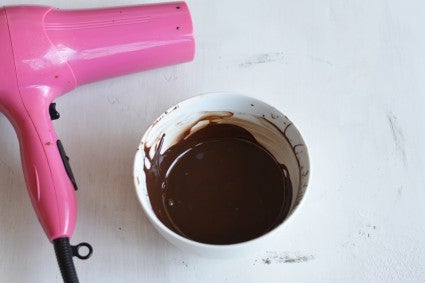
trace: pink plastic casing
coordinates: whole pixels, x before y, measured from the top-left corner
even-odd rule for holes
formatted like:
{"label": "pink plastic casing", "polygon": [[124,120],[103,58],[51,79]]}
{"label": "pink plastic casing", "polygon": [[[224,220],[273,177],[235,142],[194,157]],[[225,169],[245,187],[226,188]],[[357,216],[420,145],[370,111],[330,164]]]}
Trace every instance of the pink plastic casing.
{"label": "pink plastic casing", "polygon": [[62,237],[70,237],[74,231],[77,212],[74,187],[67,174],[57,146],[57,137],[52,124],[48,109],[54,99],[82,84],[137,71],[190,61],[194,58],[194,43],[191,19],[188,8],[184,2],[100,9],[63,11],[47,7],[29,6],[16,6],[0,8],[0,111],[6,115],[13,125],[19,138],[24,175],[32,202],[40,222],[50,240]]}

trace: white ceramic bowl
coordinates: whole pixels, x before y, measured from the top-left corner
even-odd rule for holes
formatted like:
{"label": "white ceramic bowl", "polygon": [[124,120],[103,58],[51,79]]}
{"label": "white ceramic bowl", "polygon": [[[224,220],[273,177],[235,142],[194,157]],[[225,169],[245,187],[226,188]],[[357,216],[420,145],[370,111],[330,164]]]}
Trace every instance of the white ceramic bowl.
{"label": "white ceramic bowl", "polygon": [[[163,113],[149,128],[144,135],[137,151],[134,164],[134,180],[137,194],[141,204],[147,216],[155,228],[170,242],[182,250],[209,257],[220,257],[246,254],[259,249],[264,242],[275,234],[283,232],[284,228],[293,217],[293,213],[298,207],[305,194],[308,185],[310,168],[307,148],[302,137],[294,125],[285,115],[266,103],[250,97],[228,93],[216,93],[196,96],[186,100],[172,107]],[[174,144],[185,130],[190,129],[194,131],[205,126],[205,122],[199,122],[204,117],[212,115],[216,116],[214,122],[235,124],[243,127],[253,134],[257,141],[268,149],[280,163],[285,164],[288,169],[293,188],[293,197],[288,215],[284,221],[274,229],[261,237],[242,243],[226,245],[216,245],[200,243],[181,236],[172,231],[159,220],[152,209],[146,185],[144,166],[149,166],[144,149],[147,145],[150,149],[149,155],[154,156],[156,146],[165,132],[165,135],[161,149],[161,153]]]}

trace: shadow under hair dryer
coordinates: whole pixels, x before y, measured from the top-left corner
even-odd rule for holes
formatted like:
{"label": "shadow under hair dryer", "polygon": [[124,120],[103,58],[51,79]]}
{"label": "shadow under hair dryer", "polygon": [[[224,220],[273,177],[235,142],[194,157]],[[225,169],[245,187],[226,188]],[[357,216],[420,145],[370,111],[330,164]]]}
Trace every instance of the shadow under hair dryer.
{"label": "shadow under hair dryer", "polygon": [[[157,4],[84,10],[59,10],[51,7],[31,6],[12,6],[0,7],[0,110],[12,123],[19,139],[23,171],[31,200],[38,218],[49,240],[53,243],[62,276],[65,282],[78,282],[73,260],[73,255],[82,259],[88,258],[92,252],[91,246],[85,242],[72,247],[69,241],[75,226],[77,211],[75,192],[77,186],[65,151],[53,128],[52,120],[59,119],[59,114],[55,108],[54,99],[80,85],[129,73],[194,60],[194,42],[192,24],[189,10],[184,2],[174,2]],[[90,251],[85,256],[77,250],[82,247],[87,247]]]}

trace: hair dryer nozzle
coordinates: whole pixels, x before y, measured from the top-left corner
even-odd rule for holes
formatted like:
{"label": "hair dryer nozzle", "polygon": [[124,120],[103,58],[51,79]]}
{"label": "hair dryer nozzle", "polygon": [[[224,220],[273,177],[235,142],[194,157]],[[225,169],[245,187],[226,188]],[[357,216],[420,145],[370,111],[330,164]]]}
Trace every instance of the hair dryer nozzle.
{"label": "hair dryer nozzle", "polygon": [[44,22],[45,32],[61,57],[65,59],[73,72],[78,85],[111,77],[138,71],[169,65],[191,61],[194,56],[194,43],[192,22],[188,6],[183,2],[168,3],[86,10],[52,10],[47,13]]}

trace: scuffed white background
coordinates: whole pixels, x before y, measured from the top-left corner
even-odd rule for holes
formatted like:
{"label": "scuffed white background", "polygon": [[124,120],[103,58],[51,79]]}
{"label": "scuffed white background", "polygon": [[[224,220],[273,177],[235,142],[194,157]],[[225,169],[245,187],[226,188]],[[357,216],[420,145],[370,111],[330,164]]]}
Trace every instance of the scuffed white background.
{"label": "scuffed white background", "polygon": [[[58,99],[57,109],[62,114],[55,126],[69,156],[80,189],[78,193],[79,215],[73,242],[88,241],[94,246],[94,256],[87,261],[75,261],[82,282],[425,282],[425,37],[424,2],[387,0],[261,1],[187,0],[193,16],[197,42],[195,62],[140,73],[83,86]],[[183,99],[202,93],[223,90],[243,93],[262,99],[286,113],[302,132],[310,151],[312,166],[311,184],[303,205],[288,228],[255,255],[250,258],[218,260],[205,259],[181,252],[163,240],[148,222],[137,201],[132,182],[132,162],[140,138],[151,122],[164,110]],[[17,138],[6,118],[0,114],[0,282],[61,282],[53,248],[46,238],[33,212],[22,175]],[[79,0],[75,1],[43,0],[25,2],[6,0],[1,5],[35,3],[65,8],[83,8],[148,3],[144,1]]]}

